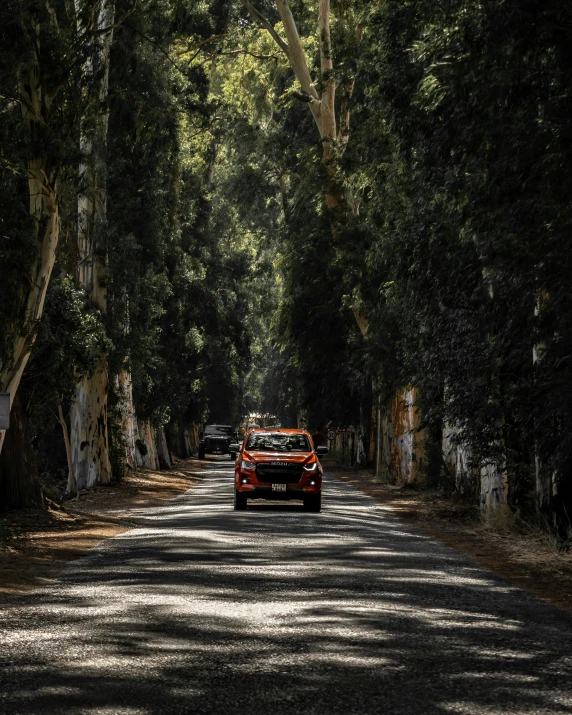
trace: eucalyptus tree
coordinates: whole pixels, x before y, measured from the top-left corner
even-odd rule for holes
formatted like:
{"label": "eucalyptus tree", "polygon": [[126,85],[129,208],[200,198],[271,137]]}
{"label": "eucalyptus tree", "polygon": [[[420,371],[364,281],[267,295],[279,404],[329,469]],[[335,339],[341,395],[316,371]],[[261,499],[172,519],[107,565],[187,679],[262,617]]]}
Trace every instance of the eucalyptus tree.
{"label": "eucalyptus tree", "polygon": [[[306,34],[302,33],[287,0],[277,0],[273,3],[281,21],[281,28],[274,24],[249,0],[244,0],[244,5],[252,20],[267,31],[280,51],[286,57],[300,89],[293,89],[291,97],[307,105],[317,129],[322,149],[322,163],[325,171],[322,181],[325,202],[329,215],[333,240],[339,257],[345,256],[352,250],[348,246],[346,230],[352,216],[358,214],[362,198],[358,183],[352,180],[353,176],[344,170],[344,155],[350,138],[351,104],[356,82],[356,58],[360,50],[362,35],[361,19],[352,2],[339,2],[332,7],[330,0],[317,0],[308,7],[299,8]],[[367,334],[367,319],[360,305],[354,304],[352,310],[362,333]],[[348,274],[344,277],[349,291],[353,288]],[[315,18],[313,29],[309,16],[313,11]]]}
{"label": "eucalyptus tree", "polygon": [[[110,355],[104,355],[97,368],[80,379],[72,412],[72,443],[78,476],[88,486],[111,479],[110,440],[107,411],[110,389],[123,426],[119,431],[114,427],[115,440],[125,443],[124,459],[133,468],[134,443],[137,429],[135,409],[145,418],[153,418],[158,428],[168,417],[167,392],[156,407],[146,405],[150,385],[160,389],[153,366],[161,364],[162,338],[172,325],[160,325],[173,289],[174,277],[169,267],[180,247],[180,201],[189,200],[193,204],[195,197],[181,197],[183,152],[181,148],[184,120],[205,112],[204,81],[196,71],[187,72],[178,60],[176,43],[200,42],[216,33],[217,16],[205,4],[188,0],[184,2],[98,3],[96,12],[86,4],[80,17],[80,29],[94,37],[84,63],[84,92],[90,101],[83,121],[82,140],[83,163],[80,172],[83,179],[78,207],[79,279],[88,300],[104,314],[115,345]],[[143,326],[151,320],[146,333]],[[111,214],[106,213],[109,199]]]}
{"label": "eucalyptus tree", "polygon": [[[350,120],[350,102],[354,88],[355,78],[335,65],[332,43],[330,0],[318,0],[313,5],[317,18],[315,31],[319,53],[319,72],[316,81],[311,77],[312,58],[308,53],[287,0],[276,0],[275,5],[281,20],[285,40],[266,17],[248,0],[244,0],[244,4],[253,20],[269,32],[280,51],[284,53],[300,86],[301,91],[294,91],[293,96],[300,101],[306,103],[317,127],[323,148],[323,161],[327,165],[329,179],[326,189],[327,206],[331,209],[337,209],[348,197],[344,196],[342,187],[343,181],[339,175],[339,158],[349,138]],[[361,31],[359,26],[351,26],[353,18],[349,8],[340,5],[340,22],[347,24],[343,29],[346,34],[353,32],[355,39],[359,41]],[[341,101],[337,100],[340,85],[343,91]]]}
{"label": "eucalyptus tree", "polygon": [[31,436],[41,469],[49,475],[55,475],[62,467],[59,458],[61,451],[54,446],[54,442],[63,440],[67,473],[66,494],[76,494],[82,486],[77,480],[72,456],[69,429],[69,412],[75,396],[77,376],[90,373],[98,364],[102,355],[109,351],[110,345],[101,314],[95,307],[86,309],[84,291],[76,285],[74,277],[61,270],[66,261],[60,253],[56,267],[56,274],[50,285],[46,301],[46,307],[39,329],[38,338],[22,386],[27,397]]}
{"label": "eucalyptus tree", "polygon": [[[3,227],[0,250],[2,262],[2,314],[0,360],[0,390],[9,392],[13,410],[14,425],[8,434],[0,431],[0,451],[6,438],[10,441],[10,457],[2,458],[1,477],[5,508],[37,502],[39,490],[34,484],[35,469],[32,464],[25,414],[17,397],[21,381],[32,352],[44,306],[60,236],[61,185],[73,152],[73,132],[80,102],[77,93],[77,74],[74,62],[77,47],[73,11],[69,5],[59,1],[39,3],[22,0],[7,0],[0,9],[0,100],[2,115],[2,143],[1,156],[5,203],[1,210]],[[28,218],[23,213],[26,201]]]}
{"label": "eucalyptus tree", "polygon": [[482,491],[479,466],[494,461],[503,465],[506,477],[498,487],[501,499],[526,512],[536,502],[542,521],[563,527],[570,504],[570,444],[569,359],[570,351],[569,252],[565,250],[570,224],[569,178],[562,170],[570,155],[570,52],[565,28],[570,26],[571,9],[563,4],[500,2],[470,5],[461,0],[443,5],[429,2],[364,3],[367,30],[359,59],[361,83],[356,96],[354,135],[370,190],[364,211],[372,243],[360,288],[370,308],[370,348],[382,366],[390,390],[410,380],[422,388],[426,421],[443,420],[455,425],[458,440],[469,446],[474,464],[472,489]]}
{"label": "eucalyptus tree", "polygon": [[[120,376],[126,365],[132,378],[133,407],[138,419],[160,430],[165,425],[176,450],[179,436],[209,415],[225,421],[237,417],[241,378],[249,348],[243,288],[248,277],[248,263],[242,247],[221,212],[213,209],[213,176],[216,157],[212,130],[216,122],[205,64],[189,61],[202,47],[211,49],[220,37],[223,20],[215,6],[192,2],[163,4],[147,3],[118,28],[111,58],[109,143],[112,159],[109,163],[109,328],[114,347],[110,355],[110,373]],[[112,386],[112,399],[121,401],[117,385]]]}
{"label": "eucalyptus tree", "polygon": [[[116,12],[114,0],[99,0],[95,3],[75,0],[77,31],[85,40],[85,52],[82,70],[82,88],[85,109],[81,119],[79,147],[80,151],[78,211],[78,281],[88,301],[105,314],[107,309],[107,257],[104,241],[106,226],[107,196],[106,181],[106,152],[108,125],[107,103],[109,83],[109,64]],[[76,477],[82,488],[109,482],[111,477],[107,412],[108,377],[107,357],[102,355],[99,364],[91,371],[80,377],[71,411],[71,452]]]}
{"label": "eucalyptus tree", "polygon": [[[13,1],[2,6],[2,92],[3,114],[10,120],[16,111],[21,112],[27,156],[18,156],[15,165],[8,167],[27,176],[29,200],[29,211],[33,233],[33,255],[26,268],[26,282],[19,286],[13,314],[8,318],[0,376],[0,390],[9,393],[12,404],[31,353],[55,260],[60,228],[57,194],[58,184],[58,170],[62,164],[55,145],[58,128],[54,116],[59,117],[53,102],[60,100],[66,95],[57,84],[62,80],[61,73],[55,70],[56,58],[51,53],[58,54],[58,37],[62,32],[53,6],[48,3],[44,6]],[[0,431],[0,452],[5,438],[5,431]]]}
{"label": "eucalyptus tree", "polygon": [[[214,172],[218,201],[240,235],[248,237],[258,252],[257,273],[263,272],[264,280],[251,281],[249,322],[255,325],[253,364],[247,379],[247,403],[250,411],[272,412],[293,425],[302,409],[317,426],[329,419],[347,423],[358,420],[362,377],[367,382],[367,373],[354,374],[356,366],[350,355],[355,343],[352,312],[346,300],[345,262],[339,257],[339,244],[332,241],[332,215],[325,199],[328,177],[323,148],[316,135],[316,122],[306,103],[295,98],[296,78],[285,54],[276,48],[272,33],[251,22],[241,22],[238,31],[216,52],[206,48],[213,99],[218,103],[216,131],[219,159]],[[309,53],[316,47],[312,31],[299,39]],[[304,28],[311,27],[310,15],[304,15]]]}

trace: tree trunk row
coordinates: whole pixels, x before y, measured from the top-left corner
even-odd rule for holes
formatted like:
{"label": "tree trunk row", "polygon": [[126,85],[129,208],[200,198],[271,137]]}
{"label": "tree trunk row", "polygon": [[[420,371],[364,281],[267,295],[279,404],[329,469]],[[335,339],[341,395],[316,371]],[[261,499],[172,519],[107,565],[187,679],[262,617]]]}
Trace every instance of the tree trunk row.
{"label": "tree trunk row", "polygon": [[[408,388],[395,395],[388,405],[384,404],[379,394],[374,402],[374,428],[371,434],[369,461],[375,465],[377,475],[399,485],[418,484],[426,482],[430,457],[426,431],[420,429],[421,415],[415,404],[417,399],[416,389]],[[459,436],[459,431],[452,424],[444,424],[441,431],[440,444],[436,444],[440,485],[452,489],[460,495],[478,500],[481,515],[485,521],[492,524],[506,523],[513,519],[510,507],[510,483],[509,466],[501,460],[480,464],[475,461],[469,447]],[[558,530],[559,521],[553,475],[547,472],[536,457],[535,468],[535,495],[538,518],[543,527]]]}
{"label": "tree trunk row", "polygon": [[[113,37],[114,5],[110,0],[98,0],[86,22],[82,0],[76,0],[78,34],[90,34],[89,50],[83,69],[83,89],[87,111],[81,122],[80,148],[81,160],[79,169],[80,191],[78,198],[78,282],[85,292],[86,301],[99,309],[104,317],[107,311],[107,251],[105,240],[107,218],[106,161],[108,122],[107,104],[110,54]],[[108,413],[107,407],[109,386],[107,355],[102,355],[94,371],[79,380],[71,410],[71,448],[75,474],[80,488],[91,488],[97,485],[111,482],[111,465],[109,456]]]}

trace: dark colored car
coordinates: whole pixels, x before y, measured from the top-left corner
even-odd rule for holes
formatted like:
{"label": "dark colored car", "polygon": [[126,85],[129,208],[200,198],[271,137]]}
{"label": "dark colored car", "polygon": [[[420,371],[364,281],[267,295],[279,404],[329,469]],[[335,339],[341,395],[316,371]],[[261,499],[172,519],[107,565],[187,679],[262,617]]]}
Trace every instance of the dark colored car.
{"label": "dark colored car", "polygon": [[235,510],[245,510],[249,499],[291,500],[303,500],[306,510],[317,512],[321,510],[322,479],[323,471],[318,457],[328,453],[327,447],[314,447],[310,433],[301,429],[259,429],[250,430],[245,440],[235,467]]}
{"label": "dark colored car", "polygon": [[204,459],[206,454],[229,454],[231,459],[235,460],[240,446],[238,442],[238,436],[234,429],[228,425],[207,425],[200,434],[200,438],[198,454],[198,459]]}

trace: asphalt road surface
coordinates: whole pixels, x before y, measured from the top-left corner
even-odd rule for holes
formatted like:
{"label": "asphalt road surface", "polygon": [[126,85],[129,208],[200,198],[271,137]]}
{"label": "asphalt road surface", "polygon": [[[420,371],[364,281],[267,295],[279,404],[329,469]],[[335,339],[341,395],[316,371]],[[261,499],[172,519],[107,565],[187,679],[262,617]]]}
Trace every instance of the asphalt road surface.
{"label": "asphalt road surface", "polygon": [[136,511],[136,529],[108,541],[71,565],[51,588],[15,598],[0,610],[0,713],[58,713],[142,715],[161,713],[272,715],[307,713],[318,715],[488,713],[572,713],[572,617],[543,603],[394,518],[386,508],[335,479],[326,479],[322,514],[305,513],[298,504],[253,503],[246,512],[233,512],[230,462],[205,461],[205,483],[165,506]]}

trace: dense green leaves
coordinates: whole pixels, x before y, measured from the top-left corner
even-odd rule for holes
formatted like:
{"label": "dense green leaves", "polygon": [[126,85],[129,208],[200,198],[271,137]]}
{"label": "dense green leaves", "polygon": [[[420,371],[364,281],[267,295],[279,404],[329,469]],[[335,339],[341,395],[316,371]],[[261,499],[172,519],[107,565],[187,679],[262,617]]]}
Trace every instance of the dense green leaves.
{"label": "dense green leaves", "polygon": [[[572,457],[571,198],[572,96],[571,11],[564,3],[514,0],[431,2],[427,0],[354,0],[332,3],[332,36],[339,117],[345,101],[352,120],[326,166],[316,127],[286,58],[267,31],[254,24],[241,2],[182,0],[131,2],[120,0],[110,66],[106,252],[109,260],[109,310],[104,328],[74,292],[78,123],[83,104],[74,84],[89,39],[79,33],[67,3],[53,2],[61,31],[45,22],[45,79],[56,92],[45,146],[61,171],[61,204],[65,227],[54,286],[26,390],[39,396],[41,382],[55,399],[66,400],[68,377],[89,369],[89,343],[108,348],[112,377],[127,367],[132,374],[137,415],[156,424],[238,420],[251,412],[273,414],[284,424],[306,419],[310,425],[368,423],[374,383],[387,404],[405,384],[418,387],[424,425],[437,455],[444,424],[452,426],[479,466],[491,460],[508,468],[512,502],[530,502],[537,476],[549,475],[556,511],[565,512]],[[4,4],[0,61],[3,73],[0,137],[0,258],[4,279],[0,285],[0,337],[4,352],[13,336],[33,238],[27,207],[25,166],[34,142],[22,129],[12,68],[25,60],[29,39],[24,21],[27,12],[47,13],[44,5],[14,0]],[[291,1],[315,84],[322,89],[314,4]],[[255,5],[281,31],[274,2],[261,0]],[[327,211],[325,197],[335,183],[338,209]]]}
{"label": "dense green leaves", "polygon": [[[570,27],[570,11],[561,4],[500,2],[477,4],[460,1],[443,5],[427,2],[387,3],[368,10],[368,44],[361,59],[359,134],[368,137],[369,145],[360,147],[370,181],[367,221],[371,237],[364,291],[370,305],[373,345],[389,389],[410,381],[420,387],[425,397],[425,414],[460,426],[461,438],[472,446],[477,462],[493,457],[508,462],[513,473],[532,473],[534,447],[541,464],[564,486],[572,455],[568,441],[572,418],[569,383],[570,260],[569,243],[571,211],[569,178],[562,169],[570,159],[570,54],[565,27]],[[533,351],[540,348],[542,359],[533,365]],[[386,350],[386,334],[390,334],[393,350]]]}

